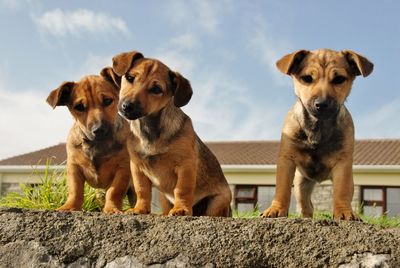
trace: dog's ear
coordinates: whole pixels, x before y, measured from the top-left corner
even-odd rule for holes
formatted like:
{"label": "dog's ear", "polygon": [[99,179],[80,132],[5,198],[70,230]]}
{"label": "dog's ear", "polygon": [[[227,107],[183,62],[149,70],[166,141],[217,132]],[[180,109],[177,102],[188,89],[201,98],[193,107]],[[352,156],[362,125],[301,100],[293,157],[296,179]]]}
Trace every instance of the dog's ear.
{"label": "dog's ear", "polygon": [[344,50],[342,51],[350,65],[350,67],[354,70],[354,74],[357,76],[359,75],[363,75],[363,77],[367,77],[368,75],[372,73],[374,65],[366,58],[360,55],[353,51],[349,50]]}
{"label": "dog's ear", "polygon": [[169,73],[171,82],[172,82],[172,90],[174,97],[174,105],[177,107],[181,107],[186,105],[190,100],[192,96],[193,92],[189,81],[185,78],[179,73],[170,71]]}
{"label": "dog's ear", "polygon": [[127,73],[129,69],[133,66],[135,61],[143,58],[143,56],[140,52],[134,51],[130,51],[132,52],[127,52],[121,53],[113,57],[112,62],[113,60],[113,69],[116,74],[121,77]]}
{"label": "dog's ear", "polygon": [[114,72],[113,68],[109,67],[106,67],[101,70],[100,75],[106,79],[108,81],[114,85],[119,89],[121,85],[121,76],[119,76]]}
{"label": "dog's ear", "polygon": [[62,106],[67,105],[70,99],[70,96],[75,85],[75,82],[64,82],[57,88],[52,91],[51,92],[47,98],[47,102],[53,109],[57,106]]}
{"label": "dog's ear", "polygon": [[297,72],[299,68],[300,64],[305,57],[309,54],[309,50],[299,50],[290,54],[286,55],[279,60],[277,61],[276,65],[277,67],[282,73],[290,75]]}

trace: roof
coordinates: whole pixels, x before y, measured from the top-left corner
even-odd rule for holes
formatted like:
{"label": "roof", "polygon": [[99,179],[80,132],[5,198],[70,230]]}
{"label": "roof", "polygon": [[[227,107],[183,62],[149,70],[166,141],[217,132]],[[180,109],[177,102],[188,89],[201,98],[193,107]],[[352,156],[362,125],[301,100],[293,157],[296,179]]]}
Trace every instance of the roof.
{"label": "roof", "polygon": [[[206,144],[217,157],[220,163],[224,165],[272,165],[276,164],[279,146],[279,141],[226,141],[222,142],[206,142]],[[355,144],[354,161],[354,165],[400,165],[400,139],[377,139],[375,140],[357,140]],[[66,160],[66,146],[64,142],[60,144],[29,153],[2,160],[0,160],[0,165],[45,165],[47,159],[51,159],[51,163],[55,165],[64,164]]]}

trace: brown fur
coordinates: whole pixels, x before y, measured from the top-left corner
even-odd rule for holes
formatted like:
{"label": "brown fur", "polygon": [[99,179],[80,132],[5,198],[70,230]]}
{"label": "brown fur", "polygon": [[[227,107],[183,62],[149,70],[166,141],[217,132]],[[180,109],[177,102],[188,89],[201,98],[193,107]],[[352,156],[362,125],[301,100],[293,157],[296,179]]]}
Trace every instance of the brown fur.
{"label": "brown fur", "polygon": [[230,211],[231,193],[227,182],[216,158],[197,136],[193,129],[191,120],[179,107],[187,104],[191,98],[192,90],[189,81],[176,72],[172,72],[169,68],[158,60],[145,58],[140,53],[134,51],[120,54],[113,58],[113,68],[118,75],[122,76],[119,107],[120,112],[130,121],[131,135],[128,140],[128,149],[130,154],[132,175],[137,198],[136,206],[129,211],[136,214],[145,214],[150,213],[151,205],[151,189],[152,185],[156,186],[162,194],[161,203],[164,215],[193,215],[228,216]]}
{"label": "brown fur", "polygon": [[122,200],[128,189],[131,179],[129,164],[129,157],[126,145],[126,140],[129,133],[129,127],[125,120],[120,117],[117,112],[118,98],[119,93],[118,89],[114,84],[118,78],[113,73],[112,68],[103,68],[100,76],[86,76],[78,82],[65,82],[59,87],[51,92],[46,101],[53,107],[66,105],[76,121],[71,129],[67,141],[67,172],[68,200],[57,210],[66,211],[82,210],[84,194],[83,190],[85,181],[94,188],[106,189],[105,203],[103,211],[107,213],[120,213],[122,208]]}
{"label": "brown fur", "polygon": [[282,133],[280,149],[277,165],[276,194],[271,206],[263,212],[263,217],[278,217],[287,216],[290,202],[291,190],[293,182],[298,207],[303,217],[313,217],[313,207],[311,201],[311,195],[314,185],[318,182],[328,179],[333,180],[333,214],[335,219],[360,220],[356,213],[352,211],[351,204],[354,189],[352,174],[352,169],[354,142],[354,128],[352,119],[350,114],[343,104],[350,92],[353,81],[357,75],[369,76],[373,69],[373,64],[359,54],[347,50],[339,52],[325,49],[314,51],[301,50],[285,56],[277,62],[278,69],[285,74],[291,75],[294,81],[295,93],[298,99],[286,117]]}

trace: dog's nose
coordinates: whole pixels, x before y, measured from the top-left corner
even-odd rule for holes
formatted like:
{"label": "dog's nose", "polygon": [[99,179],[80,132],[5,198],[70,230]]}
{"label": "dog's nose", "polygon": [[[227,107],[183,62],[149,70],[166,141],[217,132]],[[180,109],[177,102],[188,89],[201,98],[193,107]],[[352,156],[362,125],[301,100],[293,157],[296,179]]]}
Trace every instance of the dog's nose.
{"label": "dog's nose", "polygon": [[122,115],[126,118],[130,120],[134,120],[142,116],[142,109],[141,105],[139,101],[134,101],[134,102],[127,100],[126,101],[122,101],[119,106],[119,110]]}
{"label": "dog's nose", "polygon": [[323,99],[317,98],[314,102],[314,106],[317,111],[322,111],[327,109],[328,107],[329,109],[329,101],[327,99]]}
{"label": "dog's nose", "polygon": [[121,105],[121,109],[123,113],[130,113],[134,111],[135,109],[135,104],[132,102],[128,101],[124,101]]}
{"label": "dog's nose", "polygon": [[92,133],[95,137],[99,138],[105,136],[107,132],[107,127],[103,124],[98,124],[92,127]]}

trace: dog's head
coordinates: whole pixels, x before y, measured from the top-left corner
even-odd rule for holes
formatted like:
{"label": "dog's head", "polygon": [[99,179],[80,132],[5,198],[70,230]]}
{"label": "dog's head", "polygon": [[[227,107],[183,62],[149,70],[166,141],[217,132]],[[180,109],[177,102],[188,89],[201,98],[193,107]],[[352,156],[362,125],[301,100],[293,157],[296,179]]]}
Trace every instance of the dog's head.
{"label": "dog's head", "polygon": [[112,135],[112,129],[116,121],[119,89],[118,85],[120,80],[110,67],[106,67],[101,72],[100,76],[95,75],[83,77],[79,82],[65,82],[51,92],[47,99],[48,104],[54,108],[57,106],[67,106],[82,131],[88,140],[92,141],[97,140],[104,140]]}
{"label": "dog's head", "polygon": [[277,67],[280,71],[293,77],[294,81],[295,93],[309,113],[314,116],[320,118],[327,118],[336,115],[342,105],[350,93],[351,87],[355,77],[359,75],[367,76],[373,71],[373,64],[366,58],[350,50],[345,50],[338,52],[327,49],[322,49],[314,51],[300,50],[285,56],[277,62]]}
{"label": "dog's head", "polygon": [[134,120],[145,116],[158,113],[161,110],[171,101],[178,107],[184,106],[190,101],[192,94],[192,89],[188,80],[178,73],[170,70],[166,65],[159,61],[154,59],[144,58],[142,54],[135,51],[121,53],[113,58],[113,71],[121,77],[121,85],[119,107],[119,112],[126,118],[130,120]]}

